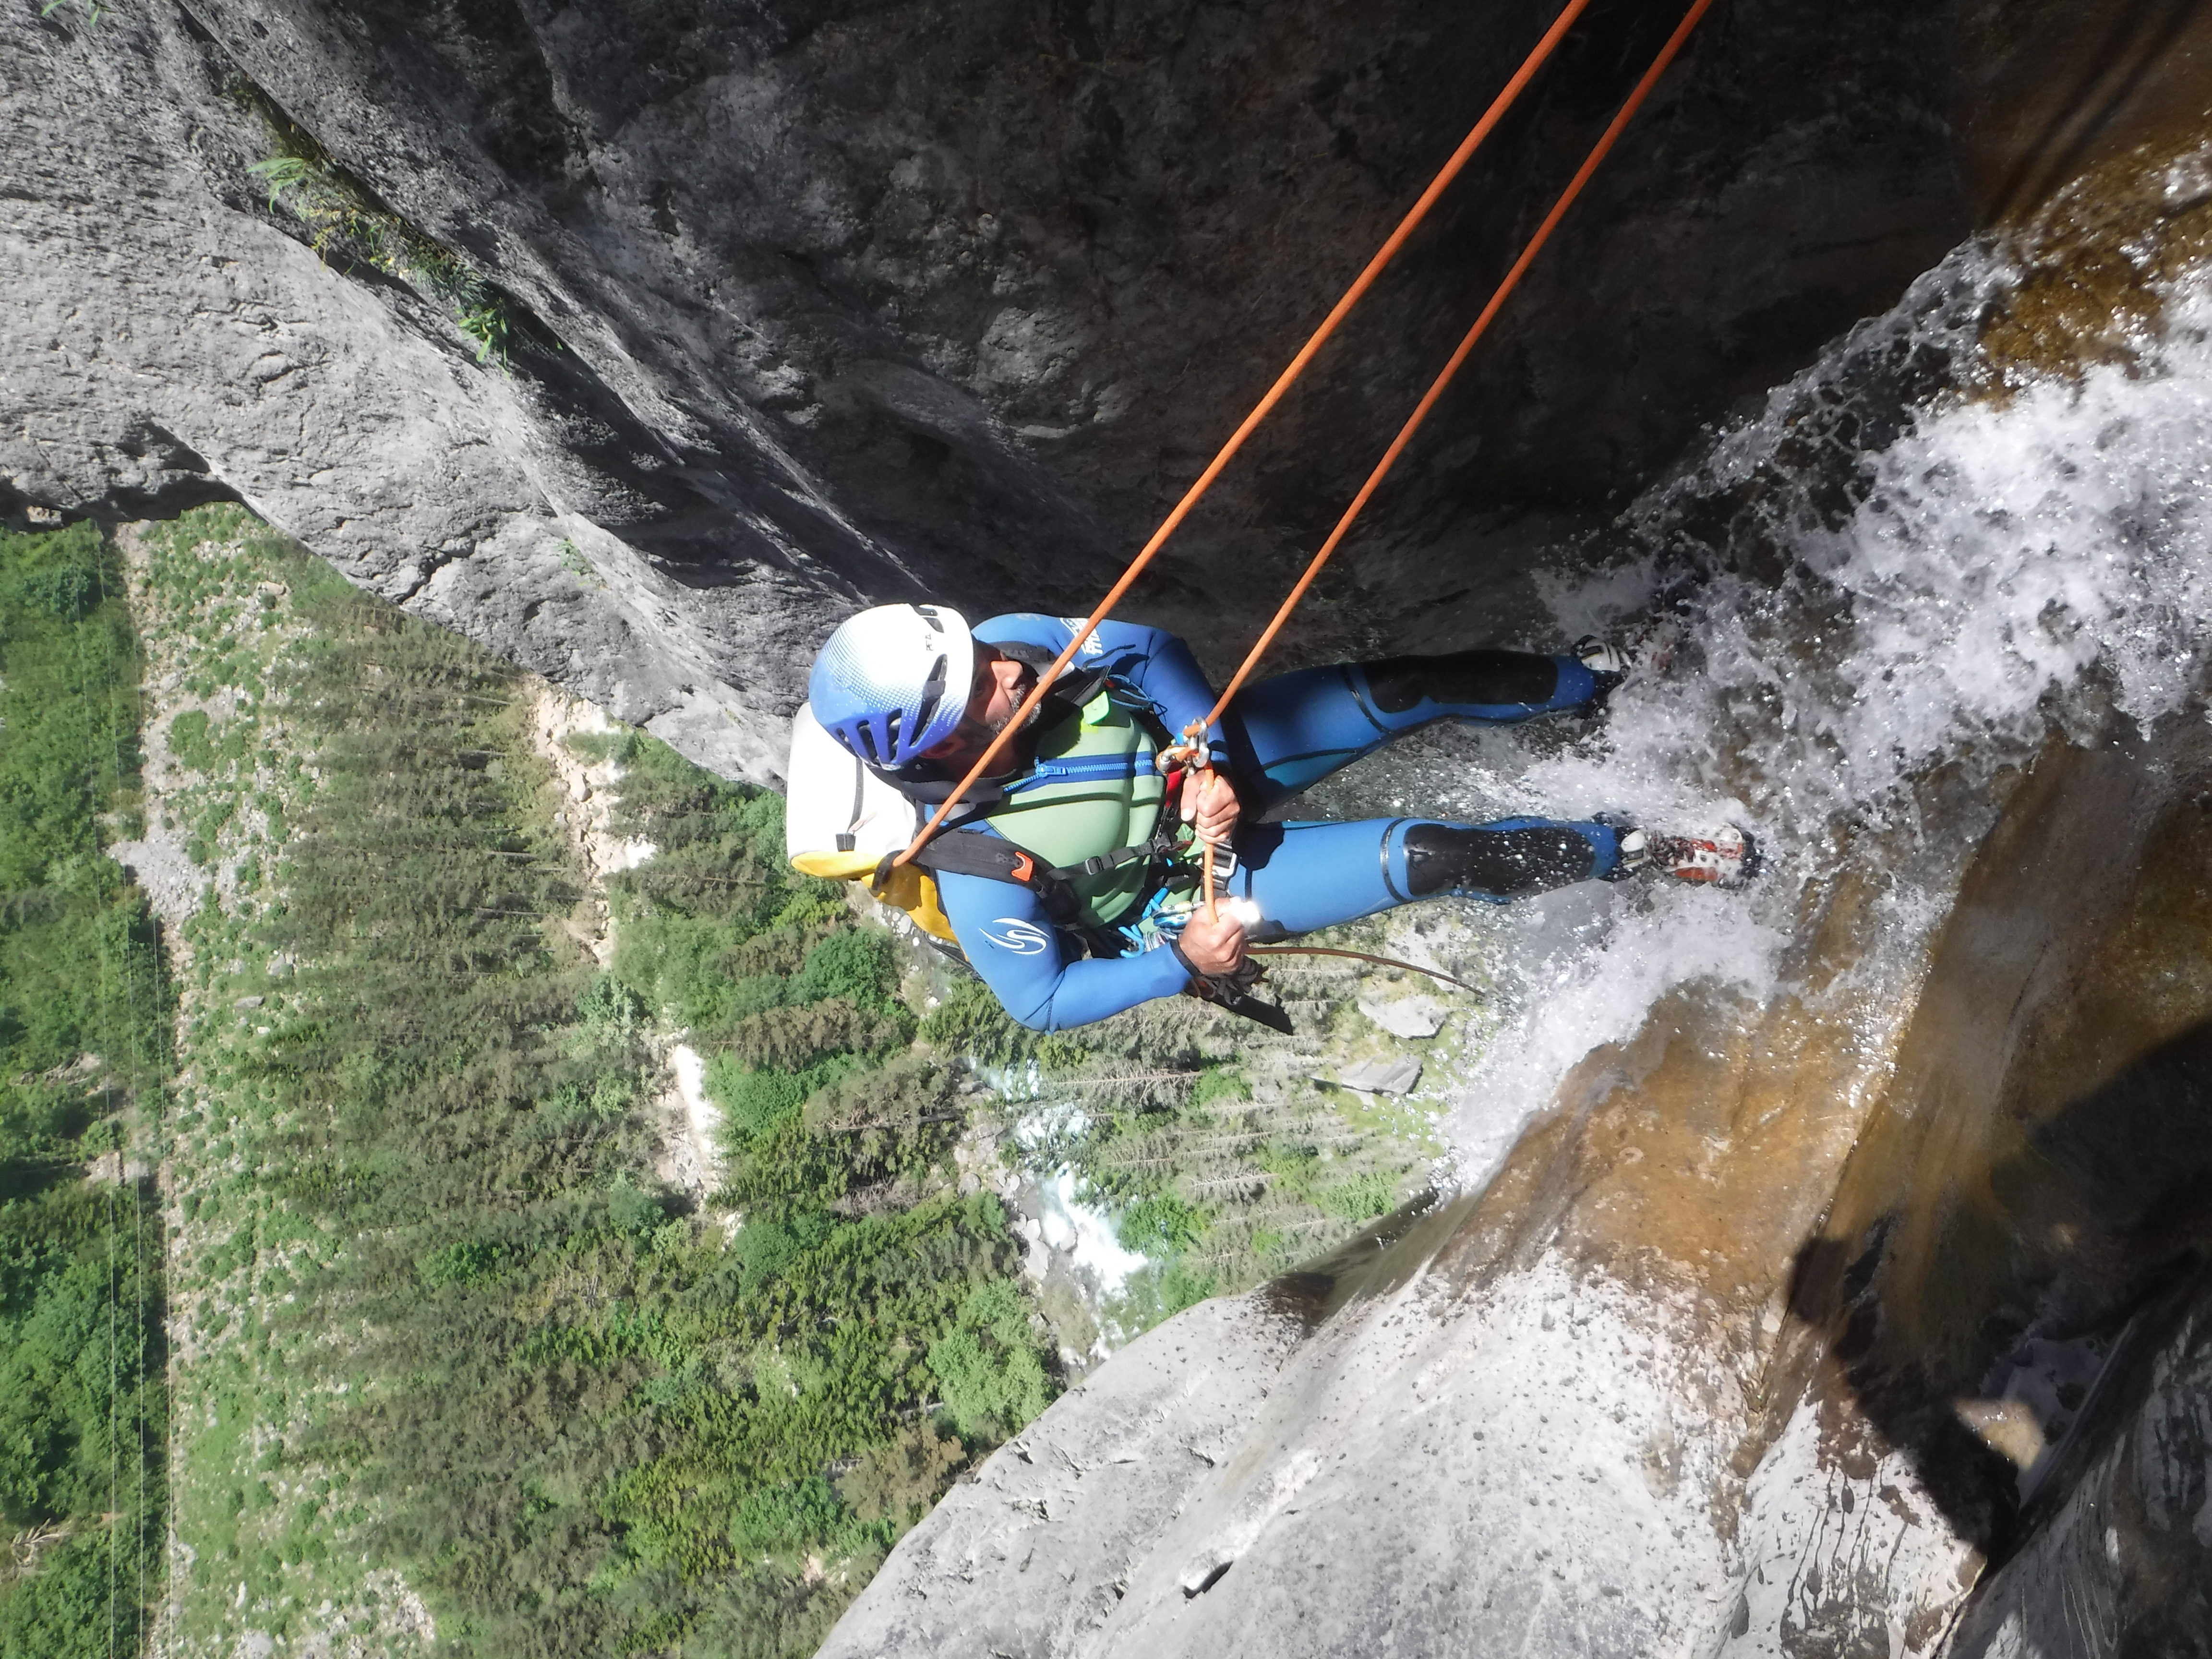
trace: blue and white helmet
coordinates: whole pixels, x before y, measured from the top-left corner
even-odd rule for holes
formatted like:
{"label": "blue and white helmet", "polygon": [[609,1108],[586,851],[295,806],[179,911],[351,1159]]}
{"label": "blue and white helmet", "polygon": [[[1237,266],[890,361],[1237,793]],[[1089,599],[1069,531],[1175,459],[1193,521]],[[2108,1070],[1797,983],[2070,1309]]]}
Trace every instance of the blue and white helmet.
{"label": "blue and white helmet", "polygon": [[850,617],[834,632],[817,656],[810,676],[808,701],[816,720],[860,760],[878,769],[896,771],[953,732],[964,715],[974,678],[973,636],[963,617],[949,607],[902,604],[874,607]]}

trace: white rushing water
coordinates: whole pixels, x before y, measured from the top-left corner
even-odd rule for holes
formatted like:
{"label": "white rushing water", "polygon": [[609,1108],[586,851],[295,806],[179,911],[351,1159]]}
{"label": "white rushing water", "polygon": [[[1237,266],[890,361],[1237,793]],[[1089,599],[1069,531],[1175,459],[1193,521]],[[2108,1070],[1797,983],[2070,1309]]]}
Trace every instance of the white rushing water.
{"label": "white rushing water", "polygon": [[[2023,384],[2002,400],[1940,391],[1866,450],[1865,386],[1911,359],[1964,366],[1984,304],[2007,278],[1984,252],[1968,247],[1924,277],[1889,316],[1872,320],[1712,447],[1698,469],[1650,493],[1623,522],[1636,550],[1600,572],[1560,580],[1547,592],[1564,639],[1590,630],[1645,641],[1647,662],[1590,731],[1438,732],[1357,773],[1350,787],[1394,793],[1393,809],[1478,818],[1518,811],[1576,817],[1608,810],[1661,828],[1726,816],[1753,830],[1770,860],[1765,878],[1741,896],[1655,884],[1572,890],[1489,914],[1492,968],[1506,990],[1503,1024],[1452,1099],[1453,1175],[1479,1184],[1572,1066],[1599,1045],[1630,1036],[1660,996],[1692,985],[1755,1003],[1802,988],[1791,950],[1808,887],[1854,860],[1876,884],[1876,942],[1823,998],[1854,997],[1870,1044],[1911,1010],[1906,988],[1992,812],[1987,785],[2000,768],[2027,759],[2053,725],[2091,738],[2109,711],[2141,725],[2185,708],[2200,672],[2212,562],[2212,301],[2199,282],[2172,293],[2160,335],[2137,342],[2140,359]],[[1759,505],[1733,519],[1733,552],[1699,545],[1690,527],[1715,497]]]}
{"label": "white rushing water", "polygon": [[1049,1249],[1067,1257],[1072,1269],[1087,1277],[1094,1311],[1124,1288],[1131,1274],[1146,1265],[1147,1258],[1121,1246],[1114,1215],[1103,1206],[1086,1203],[1079,1196],[1079,1179],[1074,1170],[1063,1167],[1037,1185],[1037,1200],[1042,1241]]}

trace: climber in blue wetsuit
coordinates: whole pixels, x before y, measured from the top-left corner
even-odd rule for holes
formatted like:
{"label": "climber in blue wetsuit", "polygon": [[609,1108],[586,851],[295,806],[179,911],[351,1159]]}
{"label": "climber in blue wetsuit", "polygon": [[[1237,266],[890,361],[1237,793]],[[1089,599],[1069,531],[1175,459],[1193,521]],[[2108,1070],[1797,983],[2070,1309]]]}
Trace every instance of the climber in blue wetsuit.
{"label": "climber in blue wetsuit", "polygon": [[[1504,901],[1587,879],[1615,880],[1644,870],[1729,885],[1748,872],[1748,842],[1734,829],[1666,838],[1620,823],[1517,817],[1478,825],[1413,817],[1260,823],[1261,814],[1400,736],[1446,719],[1497,725],[1597,708],[1631,665],[1624,652],[1592,639],[1559,656],[1482,649],[1296,670],[1251,685],[1234,697],[1209,735],[1211,767],[1162,769],[1155,758],[1211,709],[1214,696],[1184,641],[1158,629],[1103,623],[950,821],[915,860],[934,874],[940,907],[968,960],[1018,1022],[1040,1030],[1073,1027],[1188,988],[1237,1006],[1252,978],[1245,943],[1301,934],[1439,894]],[[944,606],[889,605],[849,618],[823,647],[809,679],[811,715],[865,766],[921,806],[944,801],[1078,628],[1068,619],[1018,612],[974,625]],[[1201,842],[1216,847],[1217,914],[1209,919],[1198,891]]]}

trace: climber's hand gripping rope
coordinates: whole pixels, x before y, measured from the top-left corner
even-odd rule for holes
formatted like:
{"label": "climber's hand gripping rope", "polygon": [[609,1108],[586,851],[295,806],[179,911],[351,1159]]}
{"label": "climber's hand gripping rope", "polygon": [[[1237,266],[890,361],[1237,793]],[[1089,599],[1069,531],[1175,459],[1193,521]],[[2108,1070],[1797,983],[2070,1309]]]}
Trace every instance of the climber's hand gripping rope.
{"label": "climber's hand gripping rope", "polygon": [[1181,817],[1191,825],[1201,846],[1202,888],[1206,921],[1218,922],[1215,880],[1215,849],[1232,836],[1240,810],[1232,788],[1213,770],[1205,723],[1194,722],[1184,730],[1182,741],[1160,751],[1155,762],[1173,786],[1180,781]]}

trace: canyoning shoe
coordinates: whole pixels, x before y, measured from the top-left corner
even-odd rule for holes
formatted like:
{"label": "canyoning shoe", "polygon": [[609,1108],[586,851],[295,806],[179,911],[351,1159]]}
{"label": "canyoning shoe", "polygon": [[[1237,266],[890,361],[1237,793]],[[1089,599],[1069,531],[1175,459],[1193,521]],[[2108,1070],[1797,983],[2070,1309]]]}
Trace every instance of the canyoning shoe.
{"label": "canyoning shoe", "polygon": [[1674,879],[1729,888],[1741,886],[1756,874],[1760,865],[1754,840],[1737,826],[1723,823],[1685,834],[1649,837],[1648,866]]}
{"label": "canyoning shoe", "polygon": [[1735,825],[1724,823],[1683,835],[1654,835],[1609,815],[1600,814],[1596,821],[1612,825],[1618,832],[1616,861],[1602,879],[1619,882],[1649,873],[1659,873],[1678,880],[1731,888],[1741,885],[1757,873],[1759,862],[1753,839]]}
{"label": "canyoning shoe", "polygon": [[1626,679],[1637,658],[1630,649],[1589,635],[1575,641],[1569,653],[1591,673],[1595,686],[1589,698],[1577,708],[1576,713],[1591,716],[1603,710],[1612,692]]}

